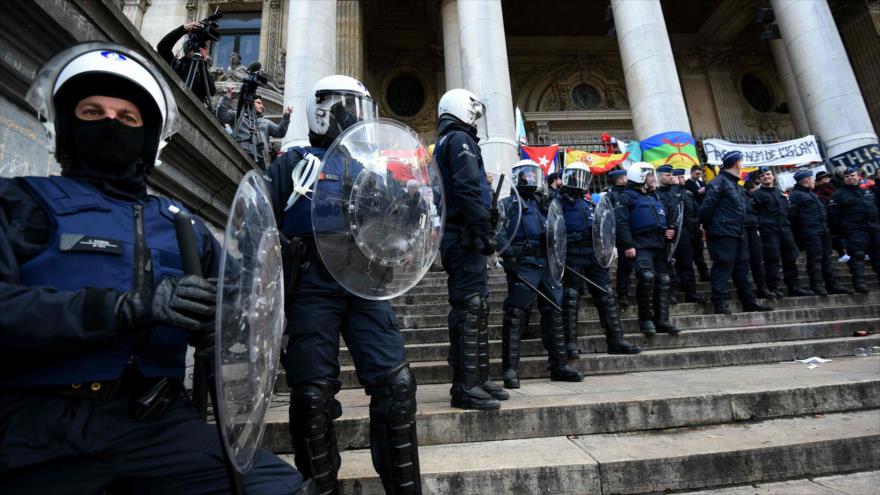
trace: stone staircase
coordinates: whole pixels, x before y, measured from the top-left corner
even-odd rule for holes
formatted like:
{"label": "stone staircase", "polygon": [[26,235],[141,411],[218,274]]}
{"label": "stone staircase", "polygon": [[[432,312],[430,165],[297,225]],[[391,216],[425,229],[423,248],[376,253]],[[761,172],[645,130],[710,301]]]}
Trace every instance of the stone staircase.
{"label": "stone staircase", "polygon": [[[854,348],[880,346],[880,287],[872,273],[869,277],[870,294],[788,298],[770,302],[777,309],[769,313],[742,313],[738,303],[732,305],[733,316],[711,315],[711,305],[683,303],[671,307],[672,322],[684,331],[677,336],[659,335],[646,340],[637,330],[634,306],[621,312],[627,339],[643,347],[637,356],[607,355],[598,316],[588,296],[582,300],[579,327],[581,358],[574,364],[587,376],[582,383],[550,382],[539,329],[540,316],[533,310],[521,364],[522,389],[513,390],[499,411],[463,411],[449,407],[450,368],[445,362],[448,345],[445,273],[431,271],[416,288],[393,302],[418,384],[418,423],[423,492],[441,494],[594,494],[675,492],[880,470],[880,356],[853,357]],[[340,350],[343,416],[335,423],[343,460],[340,476],[342,494],[384,493],[371,463],[369,448],[369,399],[357,382],[350,356],[344,347]],[[287,386],[282,372],[269,416],[264,445],[293,463],[287,423]],[[493,378],[500,383],[501,304],[507,289],[502,269],[490,269],[490,351]],[[792,361],[817,355],[834,361],[814,367]],[[834,263],[842,286],[850,283],[845,263]],[[854,486],[869,487],[876,474],[864,473]],[[708,299],[708,283],[698,283],[698,291]],[[868,337],[854,337],[858,330],[869,331]]]}

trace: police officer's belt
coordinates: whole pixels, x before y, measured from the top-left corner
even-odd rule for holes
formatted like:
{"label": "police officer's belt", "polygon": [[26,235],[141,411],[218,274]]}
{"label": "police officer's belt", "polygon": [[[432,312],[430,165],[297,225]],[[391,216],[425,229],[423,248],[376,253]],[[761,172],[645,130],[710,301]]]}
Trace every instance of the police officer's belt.
{"label": "police officer's belt", "polygon": [[544,246],[538,247],[529,245],[525,245],[518,248],[516,252],[518,256],[544,258],[547,256],[547,252]]}
{"label": "police officer's belt", "polygon": [[68,397],[86,398],[102,400],[112,400],[121,394],[141,395],[163,379],[159,377],[143,377],[139,373],[126,370],[120,377],[114,380],[99,381],[61,385],[53,385],[37,387],[32,390],[38,393]]}

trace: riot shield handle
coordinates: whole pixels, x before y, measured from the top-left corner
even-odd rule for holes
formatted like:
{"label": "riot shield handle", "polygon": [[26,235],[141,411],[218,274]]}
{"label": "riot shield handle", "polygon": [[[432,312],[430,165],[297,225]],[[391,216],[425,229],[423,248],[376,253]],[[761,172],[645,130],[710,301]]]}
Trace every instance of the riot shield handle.
{"label": "riot shield handle", "polygon": [[172,206],[172,213],[174,213],[174,220],[178,245],[184,272],[187,275],[194,275],[203,276],[203,270],[200,262],[195,238],[192,228],[193,223],[191,214]]}

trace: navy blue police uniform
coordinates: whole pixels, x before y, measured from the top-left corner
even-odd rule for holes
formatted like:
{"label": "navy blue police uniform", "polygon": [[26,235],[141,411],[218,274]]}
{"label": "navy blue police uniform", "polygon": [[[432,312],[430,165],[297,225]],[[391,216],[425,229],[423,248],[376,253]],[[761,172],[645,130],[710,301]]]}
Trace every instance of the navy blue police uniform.
{"label": "navy blue police uniform", "polygon": [[[519,388],[518,376],[521,340],[528,321],[528,313],[537,295],[522,280],[533,286],[557,305],[562,306],[563,285],[552,277],[548,260],[546,223],[550,199],[539,193],[522,193],[522,201],[515,201],[513,195],[506,198],[500,203],[507,213],[508,222],[505,226],[505,234],[510,241],[510,246],[501,254],[507,276],[508,293],[504,303],[504,316],[502,328],[502,366],[505,384],[508,388]],[[539,298],[537,304],[541,319],[542,342],[547,352],[551,378],[555,380],[582,381],[582,376],[567,364],[567,354],[561,312],[543,298]],[[511,211],[515,208],[521,208],[520,224],[515,231],[511,220],[517,216]]]}
{"label": "navy blue police uniform", "polygon": [[782,266],[783,278],[790,295],[797,295],[798,290],[798,272],[796,263],[799,253],[792,234],[788,213],[789,202],[785,195],[776,187],[762,186],[752,193],[753,207],[759,221],[763,252],[763,257],[765,272],[765,281],[769,290],[775,292],[779,292],[779,281],[780,261]]}
{"label": "navy blue police uniform", "polygon": [[[298,163],[309,154],[323,160],[326,148],[310,146],[291,148],[273,162],[267,172],[268,185],[276,218],[283,236],[288,259],[293,258],[286,266],[288,284],[285,297],[288,342],[283,362],[291,392],[290,429],[296,465],[306,478],[314,478],[319,492],[334,490],[340,462],[333,421],[342,415],[341,403],[335,398],[343,383],[340,377],[339,348],[341,335],[354,363],[357,379],[370,397],[370,446],[373,453],[373,463],[387,491],[395,494],[396,470],[400,462],[415,460],[413,467],[417,470],[417,449],[415,440],[416,382],[410,371],[396,317],[388,301],[366,299],[353,294],[340,285],[329,272],[317,250],[312,225],[312,200],[305,194],[285,210],[288,199],[293,192],[292,174]],[[357,174],[356,164],[334,160],[323,164],[322,173],[315,179],[328,194],[343,195],[347,175]],[[323,234],[345,236],[351,235],[338,214],[338,224],[332,225],[333,215],[327,215],[327,224],[320,225]],[[352,260],[352,270],[361,269],[357,260]]]}
{"label": "navy blue police uniform", "polygon": [[[608,353],[617,354],[634,354],[640,352],[639,348],[622,340],[622,332],[618,307],[614,292],[611,287],[609,269],[600,265],[595,256],[592,233],[594,207],[592,203],[583,197],[582,191],[568,189],[563,187],[560,199],[562,205],[566,229],[566,268],[563,284],[562,314],[565,333],[566,347],[570,358],[576,357],[579,352],[577,341],[577,327],[580,297],[587,291],[591,294],[593,302],[599,314],[600,325],[605,332]],[[571,271],[577,272],[594,283],[589,284]]]}
{"label": "navy blue police uniform", "polygon": [[[632,260],[624,256],[617,256],[616,283],[616,291],[618,300],[621,307],[625,307],[629,306],[630,302],[629,296],[631,291],[633,271],[633,264]],[[626,188],[624,185],[612,186],[608,192],[615,208]],[[618,253],[622,253],[623,249],[618,238],[617,247]],[[621,170],[620,172],[625,175],[625,171]]]}
{"label": "navy blue police uniform", "polygon": [[738,185],[738,178],[727,171],[723,171],[707,185],[707,192],[700,207],[700,220],[707,233],[708,248],[712,263],[710,279],[712,293],[711,297],[717,311],[725,312],[729,296],[727,283],[732,274],[739,298],[746,308],[754,307],[755,297],[748,279],[749,254],[745,231],[745,221],[748,209],[749,199],[743,188]]}
{"label": "navy blue police uniform", "polygon": [[632,261],[638,283],[636,290],[639,323],[643,332],[649,335],[658,330],[671,333],[678,332],[669,322],[668,308],[671,289],[671,279],[668,268],[666,248],[667,242],[664,233],[668,228],[666,212],[661,202],[654,193],[644,192],[639,184],[630,184],[619,197],[619,201],[615,211],[617,237],[619,250],[624,251],[635,247],[636,255]]}
{"label": "navy blue police uniform", "polygon": [[[685,206],[681,188],[676,184],[667,186],[659,185],[656,189],[656,196],[660,200],[667,215],[667,221],[669,224],[669,228],[677,230],[684,230],[685,214],[684,210]],[[668,263],[668,270],[670,275],[672,288],[671,293],[671,300],[674,304],[675,300],[674,292],[679,282],[679,272],[685,272],[684,278],[689,279],[686,267],[684,267],[685,261],[675,257],[673,252],[673,260]],[[672,224],[678,219],[672,215],[677,215],[678,209],[682,209],[682,225],[676,225]],[[693,279],[692,257],[690,260],[690,279]],[[679,238],[679,245],[685,239]],[[671,168],[662,170],[671,172]],[[681,234],[677,233],[675,235],[683,235],[683,231]],[[658,168],[658,172],[662,171]],[[671,242],[667,240],[667,244]]]}
{"label": "navy blue police uniform", "polygon": [[794,231],[796,242],[807,253],[807,264],[806,269],[811,289],[815,294],[824,295],[828,293],[845,293],[836,283],[831,257],[832,253],[832,246],[826,207],[822,200],[808,188],[800,184],[796,184],[790,195],[789,219]]}
{"label": "navy blue police uniform", "polygon": [[[119,195],[100,180],[88,181],[64,176],[0,179],[0,333],[3,337],[0,383],[0,481],[5,493],[98,493],[107,490],[117,493],[217,493],[230,491],[217,429],[205,422],[182,393],[188,332],[175,326],[153,324],[134,333],[119,330],[116,313],[120,293],[150,293],[164,280],[183,277],[172,208],[187,211],[181,204],[162,197]],[[241,478],[248,493],[295,493],[303,480],[292,467],[264,450],[258,450],[253,468]],[[207,277],[217,277],[220,246],[199,219],[194,226],[200,260]],[[152,390],[162,390],[167,409],[149,415],[135,405]]]}
{"label": "navy blue police uniform", "polygon": [[[709,276],[709,269],[704,258],[704,242],[703,233],[698,224],[697,235],[691,237],[691,241],[693,245],[694,261],[700,275],[702,281],[708,280]],[[695,180],[689,177],[685,184],[685,188],[692,193],[698,210],[706,193],[705,189],[702,193],[699,191],[707,185],[703,179]]]}
{"label": "navy blue police uniform", "polygon": [[856,185],[846,185],[833,193],[829,207],[829,214],[830,224],[833,229],[841,233],[846,242],[847,252],[850,256],[849,265],[854,287],[858,292],[868,292],[865,283],[865,255],[869,255],[871,264],[880,279],[880,220],[878,220],[878,209],[873,191],[863,189]]}
{"label": "navy blue police uniform", "polygon": [[759,220],[754,208],[754,200],[753,193],[746,191],[748,201],[746,207],[746,215],[744,224],[749,254],[749,264],[751,273],[757,292],[758,297],[774,299],[777,295],[769,290],[766,283],[764,262],[763,255],[763,246]]}
{"label": "navy blue police uniform", "polygon": [[490,221],[492,191],[488,182],[475,127],[467,125],[452,116],[445,115],[440,118],[438,131],[440,136],[434,150],[435,160],[440,169],[446,201],[447,220],[440,248],[442,266],[447,274],[448,301],[451,307],[448,316],[450,347],[447,360],[453,370],[453,385],[451,389],[451,402],[454,407],[481,409],[498,409],[497,400],[506,400],[510,395],[489,379],[489,337],[488,333],[489,297],[487,267],[487,244],[494,241],[494,229]]}

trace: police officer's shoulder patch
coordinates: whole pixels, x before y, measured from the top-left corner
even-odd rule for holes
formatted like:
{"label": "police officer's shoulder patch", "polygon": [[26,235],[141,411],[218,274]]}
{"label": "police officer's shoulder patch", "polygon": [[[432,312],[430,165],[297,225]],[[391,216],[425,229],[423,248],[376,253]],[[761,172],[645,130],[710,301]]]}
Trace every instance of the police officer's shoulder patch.
{"label": "police officer's shoulder patch", "polygon": [[60,240],[59,251],[66,252],[93,252],[119,255],[123,254],[122,242],[114,239],[102,238],[81,234],[61,233]]}

